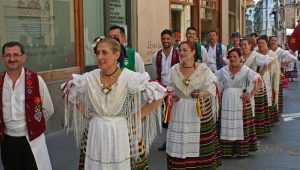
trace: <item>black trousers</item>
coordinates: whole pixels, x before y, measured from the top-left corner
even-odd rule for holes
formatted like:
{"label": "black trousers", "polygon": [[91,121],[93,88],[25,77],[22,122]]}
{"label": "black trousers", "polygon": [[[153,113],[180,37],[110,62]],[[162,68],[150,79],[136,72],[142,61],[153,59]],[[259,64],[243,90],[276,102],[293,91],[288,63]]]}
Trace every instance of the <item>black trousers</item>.
{"label": "black trousers", "polygon": [[3,165],[5,170],[38,170],[34,157],[29,144],[25,136],[21,137],[14,137],[6,135],[5,135],[4,139],[5,140],[1,142],[1,157]]}

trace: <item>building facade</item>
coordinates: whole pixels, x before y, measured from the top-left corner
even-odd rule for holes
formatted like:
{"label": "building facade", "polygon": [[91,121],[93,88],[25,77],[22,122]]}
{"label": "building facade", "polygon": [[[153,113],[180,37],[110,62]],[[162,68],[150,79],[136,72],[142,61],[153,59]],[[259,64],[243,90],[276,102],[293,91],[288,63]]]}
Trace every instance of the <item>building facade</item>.
{"label": "building facade", "polygon": [[248,36],[252,33],[254,32],[254,18],[255,2],[252,0],[247,0],[246,3],[246,7],[247,7],[245,16],[246,22],[246,36]]}
{"label": "building facade", "polygon": [[292,32],[294,28],[297,24],[297,20],[299,19],[299,1],[293,0],[276,0],[273,8],[272,15],[274,16],[275,24],[274,28],[273,29],[273,35],[277,35],[279,40],[279,43],[283,45],[285,44],[287,37],[287,36],[291,35]]}
{"label": "building facade", "polygon": [[274,0],[259,0],[255,7],[254,22],[254,31],[260,35],[267,35],[269,36],[273,34],[273,27],[275,26],[275,22],[274,16],[271,15],[274,5]]}

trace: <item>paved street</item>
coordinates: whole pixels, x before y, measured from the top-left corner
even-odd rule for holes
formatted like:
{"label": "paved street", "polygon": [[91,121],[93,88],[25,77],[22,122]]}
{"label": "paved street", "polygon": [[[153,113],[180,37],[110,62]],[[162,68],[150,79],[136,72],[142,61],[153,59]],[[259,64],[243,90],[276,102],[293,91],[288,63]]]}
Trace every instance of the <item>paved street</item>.
{"label": "paved street", "polygon": [[[223,160],[223,165],[217,169],[222,170],[293,170],[300,169],[300,103],[299,105],[300,97],[300,80],[296,80],[295,82],[291,82],[289,88],[284,90],[284,113],[282,116],[281,122],[277,124],[272,128],[273,132],[266,137],[259,139],[259,150],[248,157],[243,159],[227,159]],[[72,136],[72,131],[67,136],[65,131],[61,131],[53,133],[47,135],[47,140],[49,152],[54,170],[74,170],[76,169],[79,156],[79,152],[75,146],[75,142]],[[158,138],[152,147],[150,158],[150,170],[166,170],[166,153],[157,151],[157,148],[160,146],[164,139],[164,132]],[[0,169],[3,169],[1,165]]]}

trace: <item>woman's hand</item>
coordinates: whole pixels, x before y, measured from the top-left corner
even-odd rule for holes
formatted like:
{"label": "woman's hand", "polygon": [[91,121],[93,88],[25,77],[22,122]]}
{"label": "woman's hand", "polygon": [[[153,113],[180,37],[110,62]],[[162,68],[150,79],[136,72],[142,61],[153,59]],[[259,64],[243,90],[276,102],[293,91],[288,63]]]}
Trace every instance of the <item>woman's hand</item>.
{"label": "woman's hand", "polygon": [[197,89],[197,90],[192,91],[191,96],[191,97],[196,98],[199,96],[200,92],[201,91]]}
{"label": "woman's hand", "polygon": [[250,93],[246,92],[248,93],[244,93],[241,97],[242,101],[247,102],[249,102],[251,97],[252,97]]}
{"label": "woman's hand", "polygon": [[179,101],[179,97],[173,92],[168,95],[168,100],[170,103],[171,104],[175,103],[173,102],[178,102]]}
{"label": "woman's hand", "polygon": [[199,89],[192,91],[191,96],[192,97],[194,98],[201,97],[209,96],[210,94],[210,92],[206,90],[197,90]]}

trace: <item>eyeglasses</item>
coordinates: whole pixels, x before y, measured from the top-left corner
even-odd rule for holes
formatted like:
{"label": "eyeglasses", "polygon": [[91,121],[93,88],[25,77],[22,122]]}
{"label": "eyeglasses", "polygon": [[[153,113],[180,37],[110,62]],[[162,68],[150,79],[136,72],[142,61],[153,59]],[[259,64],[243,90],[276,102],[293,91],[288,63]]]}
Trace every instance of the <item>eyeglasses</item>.
{"label": "eyeglasses", "polygon": [[10,53],[12,54],[8,53],[6,54],[4,54],[3,57],[6,58],[19,58],[24,54],[18,53]]}

